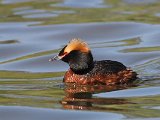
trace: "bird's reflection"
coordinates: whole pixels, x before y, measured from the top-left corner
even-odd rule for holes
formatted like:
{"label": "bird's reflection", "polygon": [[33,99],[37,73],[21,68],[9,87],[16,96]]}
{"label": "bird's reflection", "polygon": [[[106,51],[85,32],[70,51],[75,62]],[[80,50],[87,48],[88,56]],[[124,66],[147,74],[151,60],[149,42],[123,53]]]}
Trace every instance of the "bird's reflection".
{"label": "bird's reflection", "polygon": [[128,89],[126,88],[137,86],[132,84],[128,85],[117,85],[105,86],[101,85],[95,86],[81,86],[73,84],[66,84],[66,86],[64,90],[65,92],[65,96],[62,100],[61,103],[63,107],[63,108],[68,109],[85,110],[103,110],[104,108],[100,106],[118,104],[127,104],[131,103],[126,99],[116,98],[101,98],[93,97],[93,94],[97,93],[108,92],[114,91],[117,90]]}

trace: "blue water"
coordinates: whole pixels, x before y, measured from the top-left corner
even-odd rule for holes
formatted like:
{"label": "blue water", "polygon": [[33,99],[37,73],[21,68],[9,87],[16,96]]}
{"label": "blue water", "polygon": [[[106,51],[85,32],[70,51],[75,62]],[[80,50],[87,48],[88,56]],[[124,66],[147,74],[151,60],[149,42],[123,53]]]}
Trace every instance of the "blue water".
{"label": "blue water", "polygon": [[[48,120],[52,119],[67,120],[77,119],[82,120],[87,119],[104,120],[108,119],[112,120],[156,120],[160,119],[159,110],[160,112],[160,88],[159,90],[160,82],[160,51],[160,31],[159,16],[155,16],[158,12],[160,3],[156,0],[138,1],[124,0],[115,2],[102,0],[52,0],[48,1],[26,0],[1,0],[0,5],[0,61],[0,119],[5,120]],[[128,86],[80,86],[64,87],[63,80],[64,73],[69,67],[67,64],[61,61],[50,62],[47,60],[57,54],[62,47],[68,43],[72,38],[80,38],[86,41],[90,47],[95,60],[100,60],[107,59],[119,61],[131,68],[138,73],[139,80],[135,81],[134,85]],[[86,92],[79,94],[80,91]],[[73,95],[79,95],[74,98]],[[142,9],[143,6],[146,10]]]}

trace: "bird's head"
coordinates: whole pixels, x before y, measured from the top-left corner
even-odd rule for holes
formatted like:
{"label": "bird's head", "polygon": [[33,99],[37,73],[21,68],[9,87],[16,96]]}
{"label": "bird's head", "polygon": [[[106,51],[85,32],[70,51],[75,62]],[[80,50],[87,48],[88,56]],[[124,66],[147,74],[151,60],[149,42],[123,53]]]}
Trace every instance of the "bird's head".
{"label": "bird's head", "polygon": [[73,69],[73,71],[77,71],[87,69],[93,64],[93,58],[89,47],[88,44],[80,39],[72,39],[59,53],[59,54],[54,57],[50,59],[49,60],[49,61],[60,60],[61,60],[68,63],[69,64],[71,69]]}

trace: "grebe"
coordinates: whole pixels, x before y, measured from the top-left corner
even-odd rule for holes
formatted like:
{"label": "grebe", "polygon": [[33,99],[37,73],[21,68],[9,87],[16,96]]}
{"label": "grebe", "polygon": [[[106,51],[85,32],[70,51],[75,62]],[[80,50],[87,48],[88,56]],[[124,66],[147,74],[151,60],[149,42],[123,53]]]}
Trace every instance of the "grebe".
{"label": "grebe", "polygon": [[94,61],[93,58],[91,51],[87,43],[86,43],[80,39],[72,39],[59,53],[58,55],[53,58],[52,57],[49,61],[57,60],[61,60],[69,64],[70,67],[68,71],[65,73],[64,78],[64,82],[67,83],[73,83],[81,85],[105,85],[124,84],[129,83],[137,78],[137,73],[130,69],[126,67],[126,66],[119,62],[110,60]]}

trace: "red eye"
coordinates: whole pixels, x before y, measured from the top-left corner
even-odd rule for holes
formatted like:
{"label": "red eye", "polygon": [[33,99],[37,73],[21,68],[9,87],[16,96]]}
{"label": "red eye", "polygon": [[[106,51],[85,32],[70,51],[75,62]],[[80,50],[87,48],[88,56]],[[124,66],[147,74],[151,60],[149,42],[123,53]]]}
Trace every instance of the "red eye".
{"label": "red eye", "polygon": [[66,52],[65,52],[60,55],[60,56],[64,56],[68,53]]}

